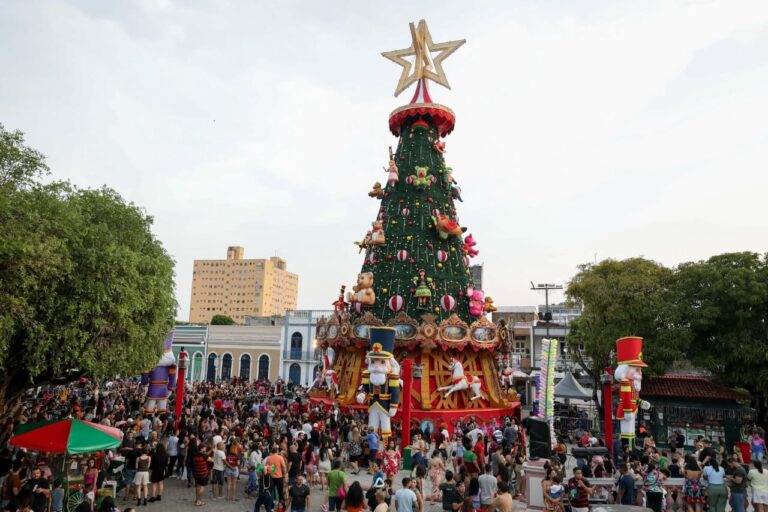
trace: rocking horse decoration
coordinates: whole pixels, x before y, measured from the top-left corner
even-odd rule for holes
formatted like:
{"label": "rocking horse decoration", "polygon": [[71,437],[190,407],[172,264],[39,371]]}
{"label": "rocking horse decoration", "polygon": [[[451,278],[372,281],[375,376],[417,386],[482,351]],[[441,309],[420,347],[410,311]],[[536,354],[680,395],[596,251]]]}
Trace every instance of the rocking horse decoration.
{"label": "rocking horse decoration", "polygon": [[339,391],[339,382],[337,374],[333,369],[329,360],[327,353],[323,355],[323,370],[319,373],[317,378],[313,383],[313,388],[324,380],[326,387],[333,396],[338,395]]}
{"label": "rocking horse decoration", "polygon": [[514,370],[509,361],[507,355],[502,356],[502,368],[499,374],[500,377],[501,385],[506,388],[510,388],[514,386]]}
{"label": "rocking horse decoration", "polygon": [[437,388],[437,392],[447,390],[449,391],[443,396],[447,398],[454,392],[470,389],[474,395],[469,399],[472,401],[482,398],[481,390],[482,382],[478,376],[466,376],[461,362],[452,357],[448,367],[452,374],[452,378],[451,385]]}

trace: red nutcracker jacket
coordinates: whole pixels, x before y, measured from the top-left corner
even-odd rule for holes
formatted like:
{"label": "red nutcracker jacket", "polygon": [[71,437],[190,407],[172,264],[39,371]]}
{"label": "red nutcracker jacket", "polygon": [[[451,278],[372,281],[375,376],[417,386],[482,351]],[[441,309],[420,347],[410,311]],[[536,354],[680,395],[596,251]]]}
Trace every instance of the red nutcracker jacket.
{"label": "red nutcracker jacket", "polygon": [[617,408],[616,417],[617,420],[623,420],[626,413],[636,413],[640,402],[639,396],[639,392],[635,390],[630,379],[622,379],[620,383],[619,396],[620,394],[620,401]]}

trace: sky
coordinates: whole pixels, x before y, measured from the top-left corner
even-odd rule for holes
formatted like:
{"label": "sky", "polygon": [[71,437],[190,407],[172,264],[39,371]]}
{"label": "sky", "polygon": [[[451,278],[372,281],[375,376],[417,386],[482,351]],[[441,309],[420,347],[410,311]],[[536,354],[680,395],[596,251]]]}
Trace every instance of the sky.
{"label": "sky", "polygon": [[136,0],[124,1],[0,0],[0,123],[25,132],[27,143],[46,154],[55,179],[67,179],[82,187],[110,186],[154,216],[154,231],[176,262],[178,319],[188,319],[193,259],[225,258],[227,245],[241,245],[250,259],[280,255],[299,276],[299,308],[330,308],[341,283],[352,285],[363,261],[352,241],[361,239],[379,207],[367,194],[374,181],[383,181],[389,146],[398,142],[388,131],[388,113],[411,100],[412,90],[393,96],[401,69],[379,53],[410,46],[409,22],[427,19],[434,42],[466,38],[467,43],[443,63],[452,90],[432,84],[432,99],[454,109],[457,128],[446,140],[446,159],[462,188],[464,202],[457,205],[461,221],[475,237],[484,269],[484,289],[500,307],[543,303],[541,292],[530,292],[530,282],[567,284],[579,264],[610,258],[646,257],[670,266],[730,251],[768,252],[768,3],[764,1],[582,1],[298,2]]}

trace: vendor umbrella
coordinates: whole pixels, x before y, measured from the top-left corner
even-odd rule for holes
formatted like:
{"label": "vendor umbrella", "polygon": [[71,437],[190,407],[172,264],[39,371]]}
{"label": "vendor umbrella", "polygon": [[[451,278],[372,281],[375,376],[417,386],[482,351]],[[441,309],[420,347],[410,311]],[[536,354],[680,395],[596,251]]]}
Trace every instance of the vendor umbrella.
{"label": "vendor umbrella", "polygon": [[106,449],[118,447],[122,443],[123,433],[119,429],[75,419],[66,419],[19,425],[9,443],[15,446],[43,452],[55,453],[78,454],[94,452]]}

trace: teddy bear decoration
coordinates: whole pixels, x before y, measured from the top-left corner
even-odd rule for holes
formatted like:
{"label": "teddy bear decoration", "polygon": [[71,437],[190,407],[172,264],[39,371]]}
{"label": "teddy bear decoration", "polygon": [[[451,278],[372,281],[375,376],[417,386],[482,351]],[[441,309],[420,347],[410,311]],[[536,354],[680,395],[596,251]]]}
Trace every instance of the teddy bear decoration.
{"label": "teddy bear decoration", "polygon": [[373,305],[376,299],[373,289],[374,277],[372,272],[360,272],[357,277],[357,283],[353,288],[353,292],[348,292],[347,301],[352,304],[359,303],[362,305]]}

